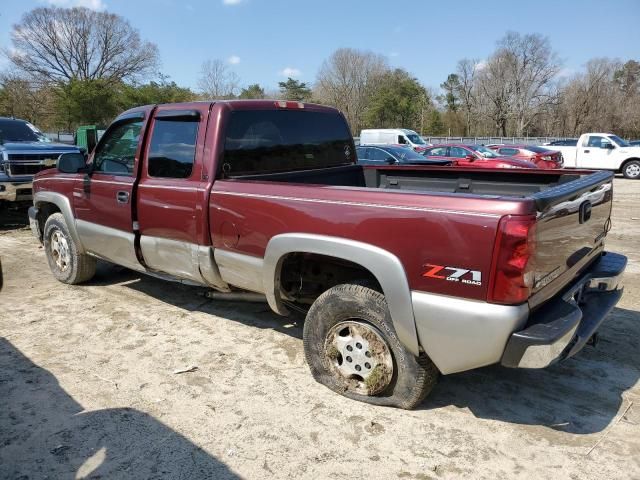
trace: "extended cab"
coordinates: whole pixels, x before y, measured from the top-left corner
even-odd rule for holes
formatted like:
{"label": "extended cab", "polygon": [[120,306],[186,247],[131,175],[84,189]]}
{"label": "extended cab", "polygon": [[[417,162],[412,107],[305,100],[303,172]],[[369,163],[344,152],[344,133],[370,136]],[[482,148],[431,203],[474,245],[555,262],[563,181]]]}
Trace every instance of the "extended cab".
{"label": "extended cab", "polygon": [[587,133],[580,136],[577,142],[577,146],[568,146],[554,145],[551,149],[560,151],[564,159],[564,167],[576,168],[601,169],[621,173],[628,179],[640,179],[640,146],[633,146],[624,140],[613,134],[607,133]]}
{"label": "extended cab", "polygon": [[66,152],[79,152],[78,147],[50,142],[45,135],[30,123],[19,119],[0,117],[0,203],[5,202],[28,201],[32,200],[32,180],[34,175],[44,169],[54,167],[59,156]]}
{"label": "extended cab", "polygon": [[35,179],[34,205],[29,212],[33,233],[42,241],[53,276],[71,285],[92,279],[97,257],[147,274],[217,289],[216,298],[261,294],[276,313],[305,312],[304,349],[312,374],[321,383],[345,396],[376,404],[412,408],[432,389],[439,373],[449,374],[496,363],[519,368],[540,368],[575,355],[589,341],[622,294],[621,278],[627,258],[604,250],[604,241],[611,226],[612,176],[610,172],[465,169],[442,167],[357,165],[354,143],[343,115],[333,108],[295,102],[255,100],[190,103],[139,107],[121,114],[105,133],[87,162],[78,154],[61,155],[56,169],[42,172]]}

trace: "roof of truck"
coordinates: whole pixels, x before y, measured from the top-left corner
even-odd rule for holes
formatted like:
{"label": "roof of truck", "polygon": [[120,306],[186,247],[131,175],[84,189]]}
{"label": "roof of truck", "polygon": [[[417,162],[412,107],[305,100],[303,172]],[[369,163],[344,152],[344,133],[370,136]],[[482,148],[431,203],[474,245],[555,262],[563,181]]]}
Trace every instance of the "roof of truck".
{"label": "roof of truck", "polygon": [[[339,110],[333,107],[311,103],[286,100],[270,99],[248,99],[244,100],[235,99],[231,100],[211,100],[188,102],[170,103],[153,105],[153,104],[135,107],[121,113],[119,117],[138,112],[147,112],[156,107],[160,107],[169,105],[188,109],[198,106],[216,104],[224,104],[229,106],[232,110],[259,109],[271,109],[276,106],[279,108],[306,109],[315,111],[338,112]],[[280,105],[286,101],[286,106]]]}

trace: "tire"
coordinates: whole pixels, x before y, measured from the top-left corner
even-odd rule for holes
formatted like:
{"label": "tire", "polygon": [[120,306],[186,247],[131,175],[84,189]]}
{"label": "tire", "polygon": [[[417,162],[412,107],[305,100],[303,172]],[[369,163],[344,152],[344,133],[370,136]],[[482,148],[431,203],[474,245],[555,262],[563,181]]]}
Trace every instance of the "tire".
{"label": "tire", "polygon": [[61,213],[54,213],[46,220],[43,237],[45,251],[49,266],[55,278],[61,282],[69,284],[77,284],[88,281],[94,276],[96,269],[96,259],[88,255],[80,253],[70,233],[63,216]]}
{"label": "tire", "polygon": [[625,178],[630,179],[640,179],[640,161],[636,160],[631,160],[623,165],[622,169],[622,173]]}
{"label": "tire", "polygon": [[312,304],[305,321],[303,335],[305,357],[315,380],[332,390],[349,398],[371,404],[409,409],[415,408],[430,392],[436,384],[440,372],[425,354],[417,358],[402,345],[395,332],[387,305],[383,294],[365,286],[354,284],[342,284],[327,290]]}

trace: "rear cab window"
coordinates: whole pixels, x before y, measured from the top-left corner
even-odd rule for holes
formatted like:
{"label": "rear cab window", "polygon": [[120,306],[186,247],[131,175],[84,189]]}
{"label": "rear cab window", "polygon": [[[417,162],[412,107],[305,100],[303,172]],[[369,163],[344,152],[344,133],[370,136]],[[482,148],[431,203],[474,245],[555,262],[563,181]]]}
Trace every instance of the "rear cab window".
{"label": "rear cab window", "polygon": [[351,134],[343,117],[334,113],[303,110],[238,110],[231,113],[225,137],[225,144],[223,158],[221,164],[222,175],[226,177],[294,171],[323,168],[355,164],[356,155]]}
{"label": "rear cab window", "polygon": [[199,123],[198,119],[156,118],[151,138],[148,159],[148,174],[153,177],[182,179],[191,177],[195,155]]}

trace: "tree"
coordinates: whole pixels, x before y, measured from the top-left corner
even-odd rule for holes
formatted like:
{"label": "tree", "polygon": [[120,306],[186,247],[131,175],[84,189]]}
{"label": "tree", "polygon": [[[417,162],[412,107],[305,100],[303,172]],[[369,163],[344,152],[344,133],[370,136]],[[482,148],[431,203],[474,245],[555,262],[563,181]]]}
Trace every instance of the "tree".
{"label": "tree", "polygon": [[50,89],[42,87],[22,76],[9,73],[0,76],[0,116],[9,116],[27,120],[34,124],[41,126],[47,122],[52,107],[51,103],[52,97]]}
{"label": "tree", "polygon": [[138,32],[121,16],[104,12],[99,12],[81,7],[71,8],[41,7],[26,13],[19,24],[14,25],[11,34],[13,48],[4,52],[9,59],[19,70],[36,79],[51,82],[61,83],[73,81],[102,80],[111,83],[138,78],[155,70],[158,62],[158,50],[154,44],[142,41]]}
{"label": "tree", "polygon": [[208,99],[226,99],[235,97],[240,81],[235,72],[231,71],[225,62],[216,58],[215,60],[208,60],[203,63],[201,69],[201,75],[198,82],[198,86],[203,96]]}
{"label": "tree", "polygon": [[59,123],[65,126],[67,131],[71,131],[80,124],[96,124],[105,127],[121,110],[118,100],[118,89],[106,79],[85,80],[73,80],[56,89],[56,110]]}
{"label": "tree", "polygon": [[383,74],[389,71],[387,60],[383,56],[370,52],[346,48],[335,50],[328,59],[324,61],[317,75],[314,90],[314,98],[318,98],[321,102],[338,108],[343,111],[353,131],[358,133],[363,125],[363,117],[370,98],[379,80]]}
{"label": "tree", "polygon": [[517,135],[522,136],[536,114],[544,107],[553,102],[553,98],[550,94],[550,87],[560,68],[560,63],[556,55],[551,48],[549,39],[538,34],[519,35],[521,34],[509,31],[498,43],[498,56],[503,60],[497,64],[505,68],[508,81],[510,83],[511,99],[510,109],[514,117]]}
{"label": "tree", "polygon": [[458,62],[457,67],[457,79],[458,77],[457,93],[460,100],[461,106],[464,113],[465,121],[464,136],[471,135],[472,123],[475,113],[477,107],[476,102],[476,73],[478,69],[479,62],[476,60],[463,59]]}
{"label": "tree", "polygon": [[240,99],[265,99],[265,92],[263,88],[258,84],[252,84],[242,89],[239,96]]}
{"label": "tree", "polygon": [[278,83],[281,94],[283,98],[288,100],[303,101],[308,100],[311,96],[311,91],[307,84],[294,79],[290,77],[288,77],[287,81]]}
{"label": "tree", "polygon": [[381,128],[395,127],[420,130],[422,109],[430,102],[426,89],[406,71],[400,68],[382,75],[380,83],[371,97],[365,116],[365,121],[369,125]]}
{"label": "tree", "polygon": [[146,84],[138,85],[130,85],[122,84],[121,91],[118,100],[123,110],[141,105],[169,103],[192,101],[196,98],[196,94],[188,88],[180,87],[173,81],[169,82],[168,77],[161,75],[160,82],[152,81]]}
{"label": "tree", "polygon": [[447,80],[439,86],[445,91],[444,102],[448,111],[456,113],[459,108],[459,99],[458,95],[460,90],[460,81],[458,75],[454,73],[448,75]]}
{"label": "tree", "polygon": [[445,127],[443,122],[441,113],[435,108],[430,111],[428,115],[426,128],[426,132],[431,135],[441,135],[445,133]]}

